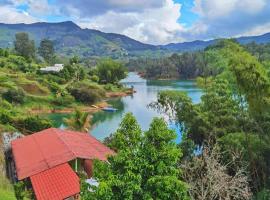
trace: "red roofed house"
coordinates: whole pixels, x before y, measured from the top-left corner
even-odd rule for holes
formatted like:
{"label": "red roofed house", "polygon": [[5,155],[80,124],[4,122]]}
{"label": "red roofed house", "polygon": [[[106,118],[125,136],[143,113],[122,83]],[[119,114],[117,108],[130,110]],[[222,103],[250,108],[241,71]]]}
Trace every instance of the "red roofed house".
{"label": "red roofed house", "polygon": [[84,165],[84,169],[90,178],[92,175],[92,160],[97,159],[105,161],[109,155],[114,155],[113,151],[104,145],[92,136],[88,134],[72,131],[56,129],[57,128],[50,128],[39,132],[19,139],[13,140],[11,144],[18,180],[22,180],[30,178],[37,200],[62,200],[79,194],[80,190],[79,179],[68,163],[78,158],[82,160]]}

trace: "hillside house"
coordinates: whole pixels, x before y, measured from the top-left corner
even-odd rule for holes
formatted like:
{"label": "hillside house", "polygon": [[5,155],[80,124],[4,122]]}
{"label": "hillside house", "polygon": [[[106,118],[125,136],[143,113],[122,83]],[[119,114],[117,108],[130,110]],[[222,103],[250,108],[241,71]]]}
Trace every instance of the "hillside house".
{"label": "hillside house", "polygon": [[[52,200],[75,199],[79,198],[80,189],[79,178],[76,173],[79,164],[89,178],[92,177],[92,172],[93,168],[92,163],[92,159],[98,159],[104,161],[108,160],[106,157],[115,153],[92,136],[88,134],[73,131],[56,129],[57,128],[50,128],[22,138],[11,141],[11,145],[13,157],[15,163],[17,178],[19,180],[30,180],[37,200]],[[74,169],[69,165],[74,162]]]}
{"label": "hillside house", "polygon": [[65,64],[56,64],[53,66],[47,66],[49,67],[40,68],[40,71],[44,73],[59,73],[62,69],[63,71],[64,65]]}

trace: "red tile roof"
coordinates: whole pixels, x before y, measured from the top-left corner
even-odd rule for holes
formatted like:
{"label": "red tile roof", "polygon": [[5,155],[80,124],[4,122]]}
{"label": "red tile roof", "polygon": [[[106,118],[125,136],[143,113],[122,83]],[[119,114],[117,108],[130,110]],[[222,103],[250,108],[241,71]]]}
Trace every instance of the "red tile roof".
{"label": "red tile roof", "polygon": [[67,163],[65,163],[45,171],[32,176],[30,178],[36,197],[37,200],[62,200],[69,197],[79,193],[80,191],[79,177],[76,174]]}
{"label": "red tile roof", "polygon": [[41,172],[63,163],[65,163],[76,158],[106,160],[107,156],[115,153],[92,136],[88,134],[72,131],[56,129],[57,128],[50,128],[40,132],[12,141],[12,150],[15,162],[18,178],[20,180]]}

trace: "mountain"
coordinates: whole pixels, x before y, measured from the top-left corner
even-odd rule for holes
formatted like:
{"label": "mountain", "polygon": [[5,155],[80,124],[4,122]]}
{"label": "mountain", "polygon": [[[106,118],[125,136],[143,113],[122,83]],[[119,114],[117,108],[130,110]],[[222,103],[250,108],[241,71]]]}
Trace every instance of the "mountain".
{"label": "mountain", "polygon": [[115,58],[119,58],[127,56],[134,56],[138,55],[142,53],[152,52],[156,52],[160,51],[160,47],[152,45],[146,44],[140,42],[123,35],[112,33],[105,33],[97,30],[89,29],[83,29],[71,21],[55,23],[48,23],[42,22],[30,24],[8,24],[0,23],[0,47],[8,47],[12,46],[16,32],[28,32],[31,38],[35,40],[37,46],[42,38],[48,38],[54,41],[55,47],[57,52],[64,55],[72,55],[76,54],[84,57],[95,56],[109,56]]}
{"label": "mountain", "polygon": [[196,40],[196,41],[189,42],[177,43],[172,43],[165,45],[161,45],[160,48],[164,48],[169,50],[172,51],[182,52],[187,51],[194,51],[203,49],[210,45],[214,44],[217,41],[215,40],[204,41],[200,40]]}
{"label": "mountain", "polygon": [[[68,56],[74,55],[78,55],[82,57],[107,56],[114,58],[120,58],[120,59],[140,56],[149,57],[156,57],[175,52],[179,52],[201,50],[210,45],[215,43],[218,40],[212,40],[206,41],[198,40],[190,42],[176,43],[172,43],[165,45],[155,45],[145,44],[121,34],[107,33],[92,29],[83,29],[71,21],[64,22],[54,23],[41,22],[30,24],[8,24],[0,23],[0,47],[12,47],[16,32],[28,32],[31,38],[35,40],[37,47],[41,39],[48,38],[54,41],[56,51],[60,54]],[[235,39],[244,45],[250,42],[262,43],[266,43],[270,42],[270,33],[258,36],[240,37]]]}
{"label": "mountain", "polygon": [[[186,51],[192,51],[201,50],[207,47],[208,46],[213,44],[219,40],[215,39],[214,40],[210,40],[206,41],[198,40],[190,42],[176,43],[172,43],[165,45],[161,45],[160,48],[164,48],[173,51],[181,52]],[[239,43],[244,44],[250,43],[253,42],[260,44],[265,43],[269,43],[270,41],[270,33],[268,33],[258,36],[247,36],[243,37],[235,38]]]}

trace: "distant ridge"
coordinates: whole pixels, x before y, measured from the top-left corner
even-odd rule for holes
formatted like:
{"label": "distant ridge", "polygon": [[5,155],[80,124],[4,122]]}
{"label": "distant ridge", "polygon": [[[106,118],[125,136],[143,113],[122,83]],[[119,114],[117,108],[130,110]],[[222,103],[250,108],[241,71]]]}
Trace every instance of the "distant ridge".
{"label": "distant ridge", "polygon": [[[31,24],[26,24],[22,23],[18,24],[10,24],[0,23],[0,47],[12,47],[16,32],[28,32],[35,41],[37,46],[42,38],[48,38],[54,41],[57,52],[63,55],[70,56],[75,54],[84,57],[102,56],[115,58],[126,59],[126,58],[142,56],[147,57],[156,57],[168,54],[168,53],[190,51],[201,50],[214,43],[218,40],[212,40],[206,41],[198,40],[190,42],[176,43],[172,43],[165,45],[152,45],[143,43],[121,34],[111,33],[106,33],[98,30],[90,29],[83,29],[72,21],[65,21],[56,23],[39,22]],[[249,36],[236,38],[236,40],[243,44],[251,42],[262,43],[266,43],[270,42],[270,32],[259,36]]]}

